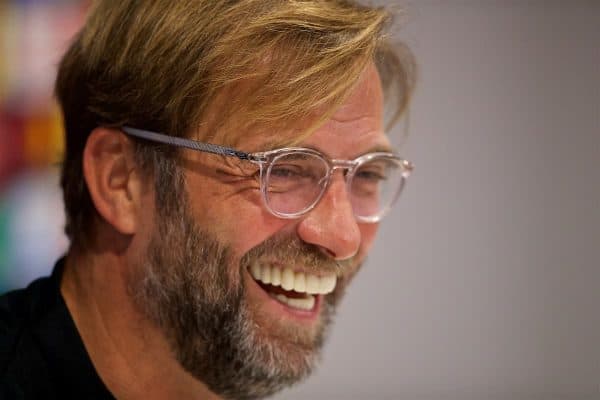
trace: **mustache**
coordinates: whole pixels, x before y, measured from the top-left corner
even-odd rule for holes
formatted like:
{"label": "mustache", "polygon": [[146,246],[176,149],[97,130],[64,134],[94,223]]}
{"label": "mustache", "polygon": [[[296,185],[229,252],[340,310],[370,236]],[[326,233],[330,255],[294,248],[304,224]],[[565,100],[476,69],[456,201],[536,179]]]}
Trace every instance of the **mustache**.
{"label": "mustache", "polygon": [[307,243],[303,241],[295,234],[280,234],[271,237],[256,246],[249,251],[241,258],[240,263],[241,267],[247,267],[260,260],[279,261],[283,264],[294,264],[304,266],[306,271],[310,270],[329,273],[335,273],[339,276],[352,269],[356,257],[352,257],[344,260],[337,260],[326,254],[324,250],[313,244]]}

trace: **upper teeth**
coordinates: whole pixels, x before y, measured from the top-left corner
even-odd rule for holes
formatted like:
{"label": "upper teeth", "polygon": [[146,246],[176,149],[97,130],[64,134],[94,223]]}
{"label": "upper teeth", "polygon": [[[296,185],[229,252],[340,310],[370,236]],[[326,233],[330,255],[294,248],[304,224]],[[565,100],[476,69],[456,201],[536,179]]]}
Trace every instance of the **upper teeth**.
{"label": "upper teeth", "polygon": [[250,267],[250,272],[254,279],[274,286],[280,286],[286,290],[293,290],[300,293],[315,294],[326,294],[332,292],[336,285],[337,278],[335,274],[330,274],[319,276],[303,272],[295,272],[290,268],[283,268],[267,265],[260,265],[257,262]]}

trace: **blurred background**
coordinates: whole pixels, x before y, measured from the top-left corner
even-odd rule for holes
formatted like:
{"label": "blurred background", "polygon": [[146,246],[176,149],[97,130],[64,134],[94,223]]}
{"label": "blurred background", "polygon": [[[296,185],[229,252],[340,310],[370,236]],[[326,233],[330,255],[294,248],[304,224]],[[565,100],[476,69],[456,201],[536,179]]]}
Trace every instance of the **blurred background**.
{"label": "blurred background", "polygon": [[56,70],[56,66],[70,39],[82,24],[88,1],[0,0],[0,291],[21,286],[35,277],[47,274],[56,259],[66,248],[67,242],[62,232],[64,217],[61,196],[58,186],[58,165],[62,152],[62,133],[59,111],[52,98],[52,91]]}
{"label": "blurred background", "polygon": [[[377,245],[342,305],[320,369],[307,383],[280,394],[277,399],[424,399],[457,400],[475,399],[600,400],[600,1],[416,0],[377,2],[404,8],[396,38],[408,43],[418,58],[420,79],[409,118],[391,134],[402,146],[402,153],[417,165],[396,210],[382,225]],[[63,148],[60,118],[51,96],[57,61],[84,18],[88,1],[0,1],[0,291],[16,288],[48,272],[68,244],[62,232],[64,218],[57,166]],[[406,125],[410,132],[408,140],[401,140]]]}

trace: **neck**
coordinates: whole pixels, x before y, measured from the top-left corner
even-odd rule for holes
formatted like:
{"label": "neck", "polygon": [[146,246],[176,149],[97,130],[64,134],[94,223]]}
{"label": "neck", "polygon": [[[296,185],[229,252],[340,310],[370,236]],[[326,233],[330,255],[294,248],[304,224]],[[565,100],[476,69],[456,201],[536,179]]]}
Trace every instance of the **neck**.
{"label": "neck", "polygon": [[128,293],[126,275],[131,272],[125,256],[110,252],[77,254],[70,252],[67,257],[61,284],[61,292],[93,364],[103,382],[116,398],[129,400],[174,398],[179,399],[220,399],[200,381],[194,378],[183,369],[176,360],[162,331],[138,312]]}

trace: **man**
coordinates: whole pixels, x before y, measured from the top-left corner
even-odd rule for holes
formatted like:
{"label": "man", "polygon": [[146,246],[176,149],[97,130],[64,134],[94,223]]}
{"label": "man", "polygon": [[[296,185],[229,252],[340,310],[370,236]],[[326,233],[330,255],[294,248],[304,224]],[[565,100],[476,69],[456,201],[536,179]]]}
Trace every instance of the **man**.
{"label": "man", "polygon": [[66,148],[62,177],[70,250],[56,265],[51,277],[36,281],[26,289],[3,296],[0,306],[2,340],[0,393],[7,398],[250,399],[266,397],[306,377],[314,367],[336,305],[372,245],[379,221],[392,205],[412,167],[392,151],[382,125],[384,96],[394,119],[404,111],[412,86],[412,63],[408,51],[401,58],[391,50],[382,35],[389,16],[383,11],[340,0],[298,1],[266,0],[230,1],[140,1],[98,1],[59,66],[56,91],[65,118]]}

